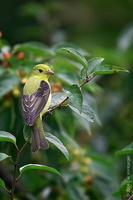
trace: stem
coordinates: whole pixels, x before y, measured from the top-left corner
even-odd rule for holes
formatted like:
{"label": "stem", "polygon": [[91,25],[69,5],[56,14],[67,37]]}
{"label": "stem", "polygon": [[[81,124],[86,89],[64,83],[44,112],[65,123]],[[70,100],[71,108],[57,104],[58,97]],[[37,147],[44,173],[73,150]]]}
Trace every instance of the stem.
{"label": "stem", "polygon": [[15,142],[14,146],[15,145],[17,152],[19,151],[17,144]]}
{"label": "stem", "polygon": [[10,194],[11,192],[5,187],[0,185],[1,188],[5,191]]}
{"label": "stem", "polygon": [[14,168],[13,179],[11,193],[11,200],[13,200],[14,196],[14,193],[16,185],[17,180],[16,175],[17,177],[17,171],[20,157],[23,150],[24,150],[28,143],[28,141],[26,142],[25,143],[20,150],[18,148],[17,153],[17,155],[16,160],[14,164]]}
{"label": "stem", "polygon": [[79,87],[81,88],[82,87],[87,83],[93,79],[93,76],[92,75],[88,76],[88,72],[86,75],[86,79],[81,83]]}
{"label": "stem", "polygon": [[57,108],[64,107],[66,105],[62,105],[69,99],[68,95],[60,104],[58,104],[55,106],[51,108],[47,111],[46,110],[45,116],[46,116],[52,112]]}
{"label": "stem", "polygon": [[[58,104],[55,106],[51,108],[47,111],[46,110],[45,116],[46,116],[51,113],[57,108],[64,107],[65,106],[64,103],[69,99],[68,95],[60,104]],[[86,72],[86,79],[79,85],[80,89],[87,83],[93,79],[94,77],[92,75],[88,76],[88,72]]]}
{"label": "stem", "polygon": [[129,200],[133,199],[133,194],[127,199]]}

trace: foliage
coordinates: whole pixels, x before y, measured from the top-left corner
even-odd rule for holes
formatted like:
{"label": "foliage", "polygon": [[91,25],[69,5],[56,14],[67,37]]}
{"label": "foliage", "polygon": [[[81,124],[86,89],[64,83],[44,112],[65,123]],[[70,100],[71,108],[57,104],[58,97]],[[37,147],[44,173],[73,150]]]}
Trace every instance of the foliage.
{"label": "foliage", "polygon": [[[96,106],[93,102],[88,100],[93,94],[88,92],[91,87],[90,81],[97,75],[103,75],[126,70],[121,68],[107,65],[102,63],[104,58],[96,58],[90,59],[88,55],[84,56],[83,51],[77,49],[68,44],[56,46],[50,48],[39,42],[30,42],[22,44],[18,44],[12,47],[7,44],[5,48],[5,42],[1,38],[1,75],[0,84],[1,82],[0,91],[1,101],[5,109],[1,111],[1,117],[6,108],[4,105],[8,105],[8,109],[13,109],[14,117],[19,125],[19,135],[15,132],[16,126],[15,120],[11,121],[12,125],[9,131],[13,132],[15,136],[7,132],[3,131],[0,132],[0,141],[7,141],[13,143],[15,146],[17,153],[16,159],[14,165],[14,173],[12,187],[11,191],[1,184],[3,189],[7,191],[11,195],[11,199],[13,199],[15,189],[16,181],[18,181],[23,173],[28,170],[36,169],[44,170],[58,174],[60,174],[56,169],[40,164],[28,164],[20,167],[20,173],[17,178],[17,169],[21,155],[24,150],[30,141],[30,131],[26,125],[24,126],[23,118],[20,111],[16,107],[20,97],[20,91],[28,76],[33,66],[38,63],[47,63],[52,67],[55,72],[55,78],[51,82],[53,92],[51,105],[49,109],[45,114],[44,118],[48,117],[51,123],[44,119],[46,128],[47,126],[46,139],[53,144],[64,154],[67,159],[69,158],[69,154],[66,148],[56,135],[61,132],[62,139],[72,150],[83,157],[79,163],[84,162],[83,166],[78,164],[77,161],[72,159],[71,167],[68,172],[65,167],[61,173],[64,178],[64,184],[68,183],[66,186],[68,194],[66,192],[65,196],[72,195],[72,199],[77,199],[77,194],[79,193],[78,198],[87,199],[85,192],[80,187],[74,186],[74,179],[78,179],[81,181],[86,175],[87,182],[92,179],[92,176],[97,177],[101,177],[108,182],[112,182],[112,178],[108,178],[108,170],[105,165],[104,167],[107,172],[106,176],[102,171],[97,171],[96,166],[102,166],[104,162],[101,164],[90,160],[92,159],[88,157],[84,159],[84,154],[78,153],[81,151],[74,148],[78,146],[74,140],[77,129],[78,131],[78,126],[82,124],[87,122],[88,130],[90,130],[91,123],[99,123],[99,121],[96,110]],[[9,156],[1,152],[1,161],[5,160]],[[22,127],[25,126],[23,131],[26,142],[23,144],[22,133]],[[92,166],[89,166],[90,170],[88,177],[88,164],[92,162]],[[81,168],[82,173],[78,174],[76,169]],[[70,124],[65,121],[65,118],[70,118]],[[78,115],[82,120],[78,120],[79,124],[76,123]],[[50,118],[49,114],[54,112],[54,116]],[[69,180],[71,183],[69,187],[68,186]],[[73,141],[71,145],[68,142]],[[14,161],[14,155],[11,155]],[[99,181],[95,180],[97,185]],[[66,142],[63,138],[67,138]],[[19,148],[20,144],[23,148]],[[64,174],[69,173],[69,176]],[[50,125],[54,123],[53,127]],[[73,129],[71,127],[73,122]],[[91,172],[92,168],[94,172]],[[15,107],[12,105],[16,104]],[[16,141],[15,135],[17,139]]]}
{"label": "foliage", "polygon": [[[23,86],[33,66],[38,63],[43,62],[51,64],[56,74],[55,78],[51,79],[52,93],[53,91],[52,103],[49,111],[55,108],[52,112],[48,112],[44,117],[44,130],[51,135],[53,144],[50,141],[50,149],[46,151],[40,151],[36,154],[30,154],[30,145],[27,146],[20,158],[18,168],[26,165],[29,163],[38,163],[56,168],[62,175],[62,177],[42,171],[29,171],[23,174],[17,185],[15,193],[15,199],[51,199],[63,200],[66,199],[93,199],[97,200],[102,199],[125,199],[132,194],[132,135],[133,125],[132,121],[133,105],[133,96],[132,92],[133,78],[132,68],[133,64],[133,59],[132,55],[133,49],[133,28],[132,23],[133,17],[132,13],[133,7],[132,1],[115,1],[81,0],[62,1],[58,0],[54,1],[34,0],[29,2],[13,1],[1,1],[0,12],[0,103],[0,130],[11,133],[16,137],[17,145],[21,150],[25,140],[30,141],[30,136],[28,127],[24,125],[23,118],[21,114],[20,98]],[[6,158],[0,164],[0,184],[4,189],[11,188],[11,174],[13,174],[13,164],[16,157],[17,150],[13,142],[0,141],[1,158]],[[68,99],[63,105],[56,108],[68,96],[72,95],[70,90],[73,85],[82,85],[87,80],[86,70],[96,76],[83,86],[81,90],[82,97],[78,94],[79,99],[76,103]],[[130,73],[122,73],[116,74],[115,65],[129,69]],[[0,189],[0,195],[2,200],[7,200],[9,196],[4,191]],[[99,71],[99,66],[102,74],[106,68],[105,74],[112,74],[108,76],[96,75]],[[69,161],[63,157],[63,153],[68,158],[69,151]],[[128,161],[130,170],[127,172]],[[54,149],[57,144],[60,149]],[[76,92],[72,98],[76,99]],[[19,176],[19,170],[17,170],[17,176]],[[111,64],[106,66],[105,62]],[[98,115],[96,106],[98,104]],[[74,53],[70,53],[72,48]],[[54,141],[52,137],[57,137]],[[67,41],[72,42],[68,45]],[[111,196],[115,192],[114,197]],[[77,55],[79,52],[81,56]]]}

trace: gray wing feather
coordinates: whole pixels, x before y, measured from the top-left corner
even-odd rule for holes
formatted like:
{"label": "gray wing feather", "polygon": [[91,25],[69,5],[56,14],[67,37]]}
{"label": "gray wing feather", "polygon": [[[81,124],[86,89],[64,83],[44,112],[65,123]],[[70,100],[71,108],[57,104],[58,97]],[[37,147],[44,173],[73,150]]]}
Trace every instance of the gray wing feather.
{"label": "gray wing feather", "polygon": [[47,82],[43,81],[41,81],[40,86],[36,92],[30,95],[27,95],[23,94],[22,97],[22,107],[25,120],[27,124],[27,125],[32,126],[33,126],[34,122],[39,115],[41,111],[42,111],[48,100],[50,93],[50,88]]}

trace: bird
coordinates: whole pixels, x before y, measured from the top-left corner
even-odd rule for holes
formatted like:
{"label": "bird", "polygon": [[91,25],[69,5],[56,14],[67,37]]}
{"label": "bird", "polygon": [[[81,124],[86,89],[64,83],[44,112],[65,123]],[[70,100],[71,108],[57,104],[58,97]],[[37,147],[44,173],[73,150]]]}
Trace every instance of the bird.
{"label": "bird", "polygon": [[49,77],[54,74],[54,73],[47,64],[36,64],[38,65],[34,66],[30,75],[24,86],[22,96],[22,109],[24,118],[26,123],[31,129],[32,134],[31,141],[31,148],[32,152],[36,152],[37,151],[41,148],[42,149],[48,149],[49,145],[45,137],[45,136],[42,123],[42,117],[49,107],[51,102],[51,87],[49,81]]}

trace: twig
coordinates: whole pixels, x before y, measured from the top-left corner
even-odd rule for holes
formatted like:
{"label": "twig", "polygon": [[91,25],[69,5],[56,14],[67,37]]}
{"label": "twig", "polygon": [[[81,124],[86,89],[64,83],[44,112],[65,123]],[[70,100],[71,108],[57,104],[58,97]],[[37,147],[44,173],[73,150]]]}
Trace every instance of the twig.
{"label": "twig", "polygon": [[26,142],[25,143],[19,151],[18,149],[18,151],[15,163],[14,164],[14,168],[13,179],[12,183],[11,196],[11,200],[13,200],[14,196],[15,186],[16,188],[16,183],[18,179],[16,178],[18,165],[19,159],[23,150],[24,150],[28,143],[28,141]]}
{"label": "twig", "polygon": [[19,152],[19,158],[22,152],[28,144],[30,142],[26,141],[24,145],[22,147]]}
{"label": "twig", "polygon": [[18,153],[19,149],[16,143],[14,143],[14,144]]}
{"label": "twig", "polygon": [[[46,110],[45,116],[46,116],[51,113],[57,108],[64,107],[65,106],[64,103],[69,99],[68,95],[61,103],[56,105],[57,106],[54,106],[47,111]],[[94,77],[92,75],[88,76],[88,72],[86,72],[86,79],[79,85],[80,89],[87,83],[93,79]]]}
{"label": "twig", "polygon": [[58,108],[66,106],[63,104],[69,99],[68,95],[63,101],[55,106],[54,106],[47,111],[46,110],[45,116],[46,116],[52,112],[57,108]]}
{"label": "twig", "polygon": [[5,191],[10,194],[11,192],[5,187],[0,185],[1,188]]}
{"label": "twig", "polygon": [[88,76],[88,73],[86,73],[86,79],[81,83],[79,87],[81,88],[82,87],[87,83],[93,79],[93,76],[92,75]]}
{"label": "twig", "polygon": [[127,199],[130,200],[133,198],[133,194]]}

